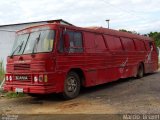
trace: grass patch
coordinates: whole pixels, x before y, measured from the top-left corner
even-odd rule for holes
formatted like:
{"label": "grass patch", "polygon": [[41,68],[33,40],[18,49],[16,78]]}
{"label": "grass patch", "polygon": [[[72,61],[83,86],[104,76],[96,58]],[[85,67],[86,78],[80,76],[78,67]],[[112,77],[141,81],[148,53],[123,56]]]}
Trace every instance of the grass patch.
{"label": "grass patch", "polygon": [[4,96],[7,98],[15,98],[23,97],[27,96],[23,93],[19,93],[11,92],[7,92],[7,94],[6,92]]}
{"label": "grass patch", "polygon": [[6,93],[1,89],[0,89],[0,93]]}

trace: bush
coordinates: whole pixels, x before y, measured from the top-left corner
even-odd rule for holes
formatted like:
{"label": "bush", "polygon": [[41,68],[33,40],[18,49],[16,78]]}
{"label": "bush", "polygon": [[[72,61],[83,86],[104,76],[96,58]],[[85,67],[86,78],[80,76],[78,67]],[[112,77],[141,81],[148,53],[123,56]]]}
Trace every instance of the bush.
{"label": "bush", "polygon": [[0,80],[3,80],[4,78],[5,71],[4,66],[3,60],[0,60]]}
{"label": "bush", "polygon": [[5,92],[5,96],[8,98],[12,98],[23,97],[26,95],[23,93],[19,93],[11,92],[7,92],[6,94]]}

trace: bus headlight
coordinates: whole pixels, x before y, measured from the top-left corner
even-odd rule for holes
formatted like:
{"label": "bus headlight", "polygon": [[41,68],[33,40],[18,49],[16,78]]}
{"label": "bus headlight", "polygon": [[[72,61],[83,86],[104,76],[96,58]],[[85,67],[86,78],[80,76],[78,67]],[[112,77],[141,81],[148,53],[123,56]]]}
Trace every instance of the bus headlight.
{"label": "bus headlight", "polygon": [[5,75],[5,80],[9,82],[11,82],[13,80],[12,75],[8,74]]}
{"label": "bus headlight", "polygon": [[38,76],[34,76],[34,82],[38,82]]}
{"label": "bus headlight", "polygon": [[7,74],[5,79],[6,79],[7,82],[9,79]]}
{"label": "bus headlight", "polygon": [[9,76],[9,80],[12,81],[12,76]]}

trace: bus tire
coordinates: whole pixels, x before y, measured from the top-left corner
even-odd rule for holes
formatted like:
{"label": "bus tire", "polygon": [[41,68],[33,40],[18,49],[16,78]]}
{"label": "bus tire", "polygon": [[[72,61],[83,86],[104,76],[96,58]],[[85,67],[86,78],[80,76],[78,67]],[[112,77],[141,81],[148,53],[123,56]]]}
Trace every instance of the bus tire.
{"label": "bus tire", "polygon": [[139,64],[139,66],[137,72],[137,78],[142,78],[144,75],[144,71],[143,64]]}
{"label": "bus tire", "polygon": [[63,95],[63,98],[67,100],[72,99],[78,96],[79,94],[81,85],[80,84],[80,79],[77,73],[73,72],[69,72],[64,82],[64,91],[62,95]]}

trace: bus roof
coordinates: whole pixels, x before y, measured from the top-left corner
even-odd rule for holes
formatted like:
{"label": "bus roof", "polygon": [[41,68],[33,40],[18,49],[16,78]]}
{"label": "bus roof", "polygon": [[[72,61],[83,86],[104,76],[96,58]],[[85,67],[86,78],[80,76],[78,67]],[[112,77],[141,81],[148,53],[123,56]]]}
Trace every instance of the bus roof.
{"label": "bus roof", "polygon": [[87,27],[85,28],[89,29],[99,32],[106,34],[117,36],[131,38],[136,39],[149,40],[153,40],[149,37],[145,36],[131,33],[125,32],[120,31],[106,28],[100,27]]}
{"label": "bus roof", "polygon": [[125,37],[135,39],[144,40],[148,40],[152,41],[153,40],[149,37],[144,36],[142,35],[134,34],[126,32],[124,32],[116,30],[106,28],[100,27],[79,27],[71,25],[66,25],[58,23],[46,23],[48,24],[36,25],[38,26],[33,26],[23,29],[19,31],[17,31],[17,33],[21,32],[25,30],[30,29],[30,30],[36,28],[40,27],[53,26],[59,26],[67,28],[69,28],[82,31],[91,32],[97,33],[101,33],[109,35],[111,35],[119,37]]}

